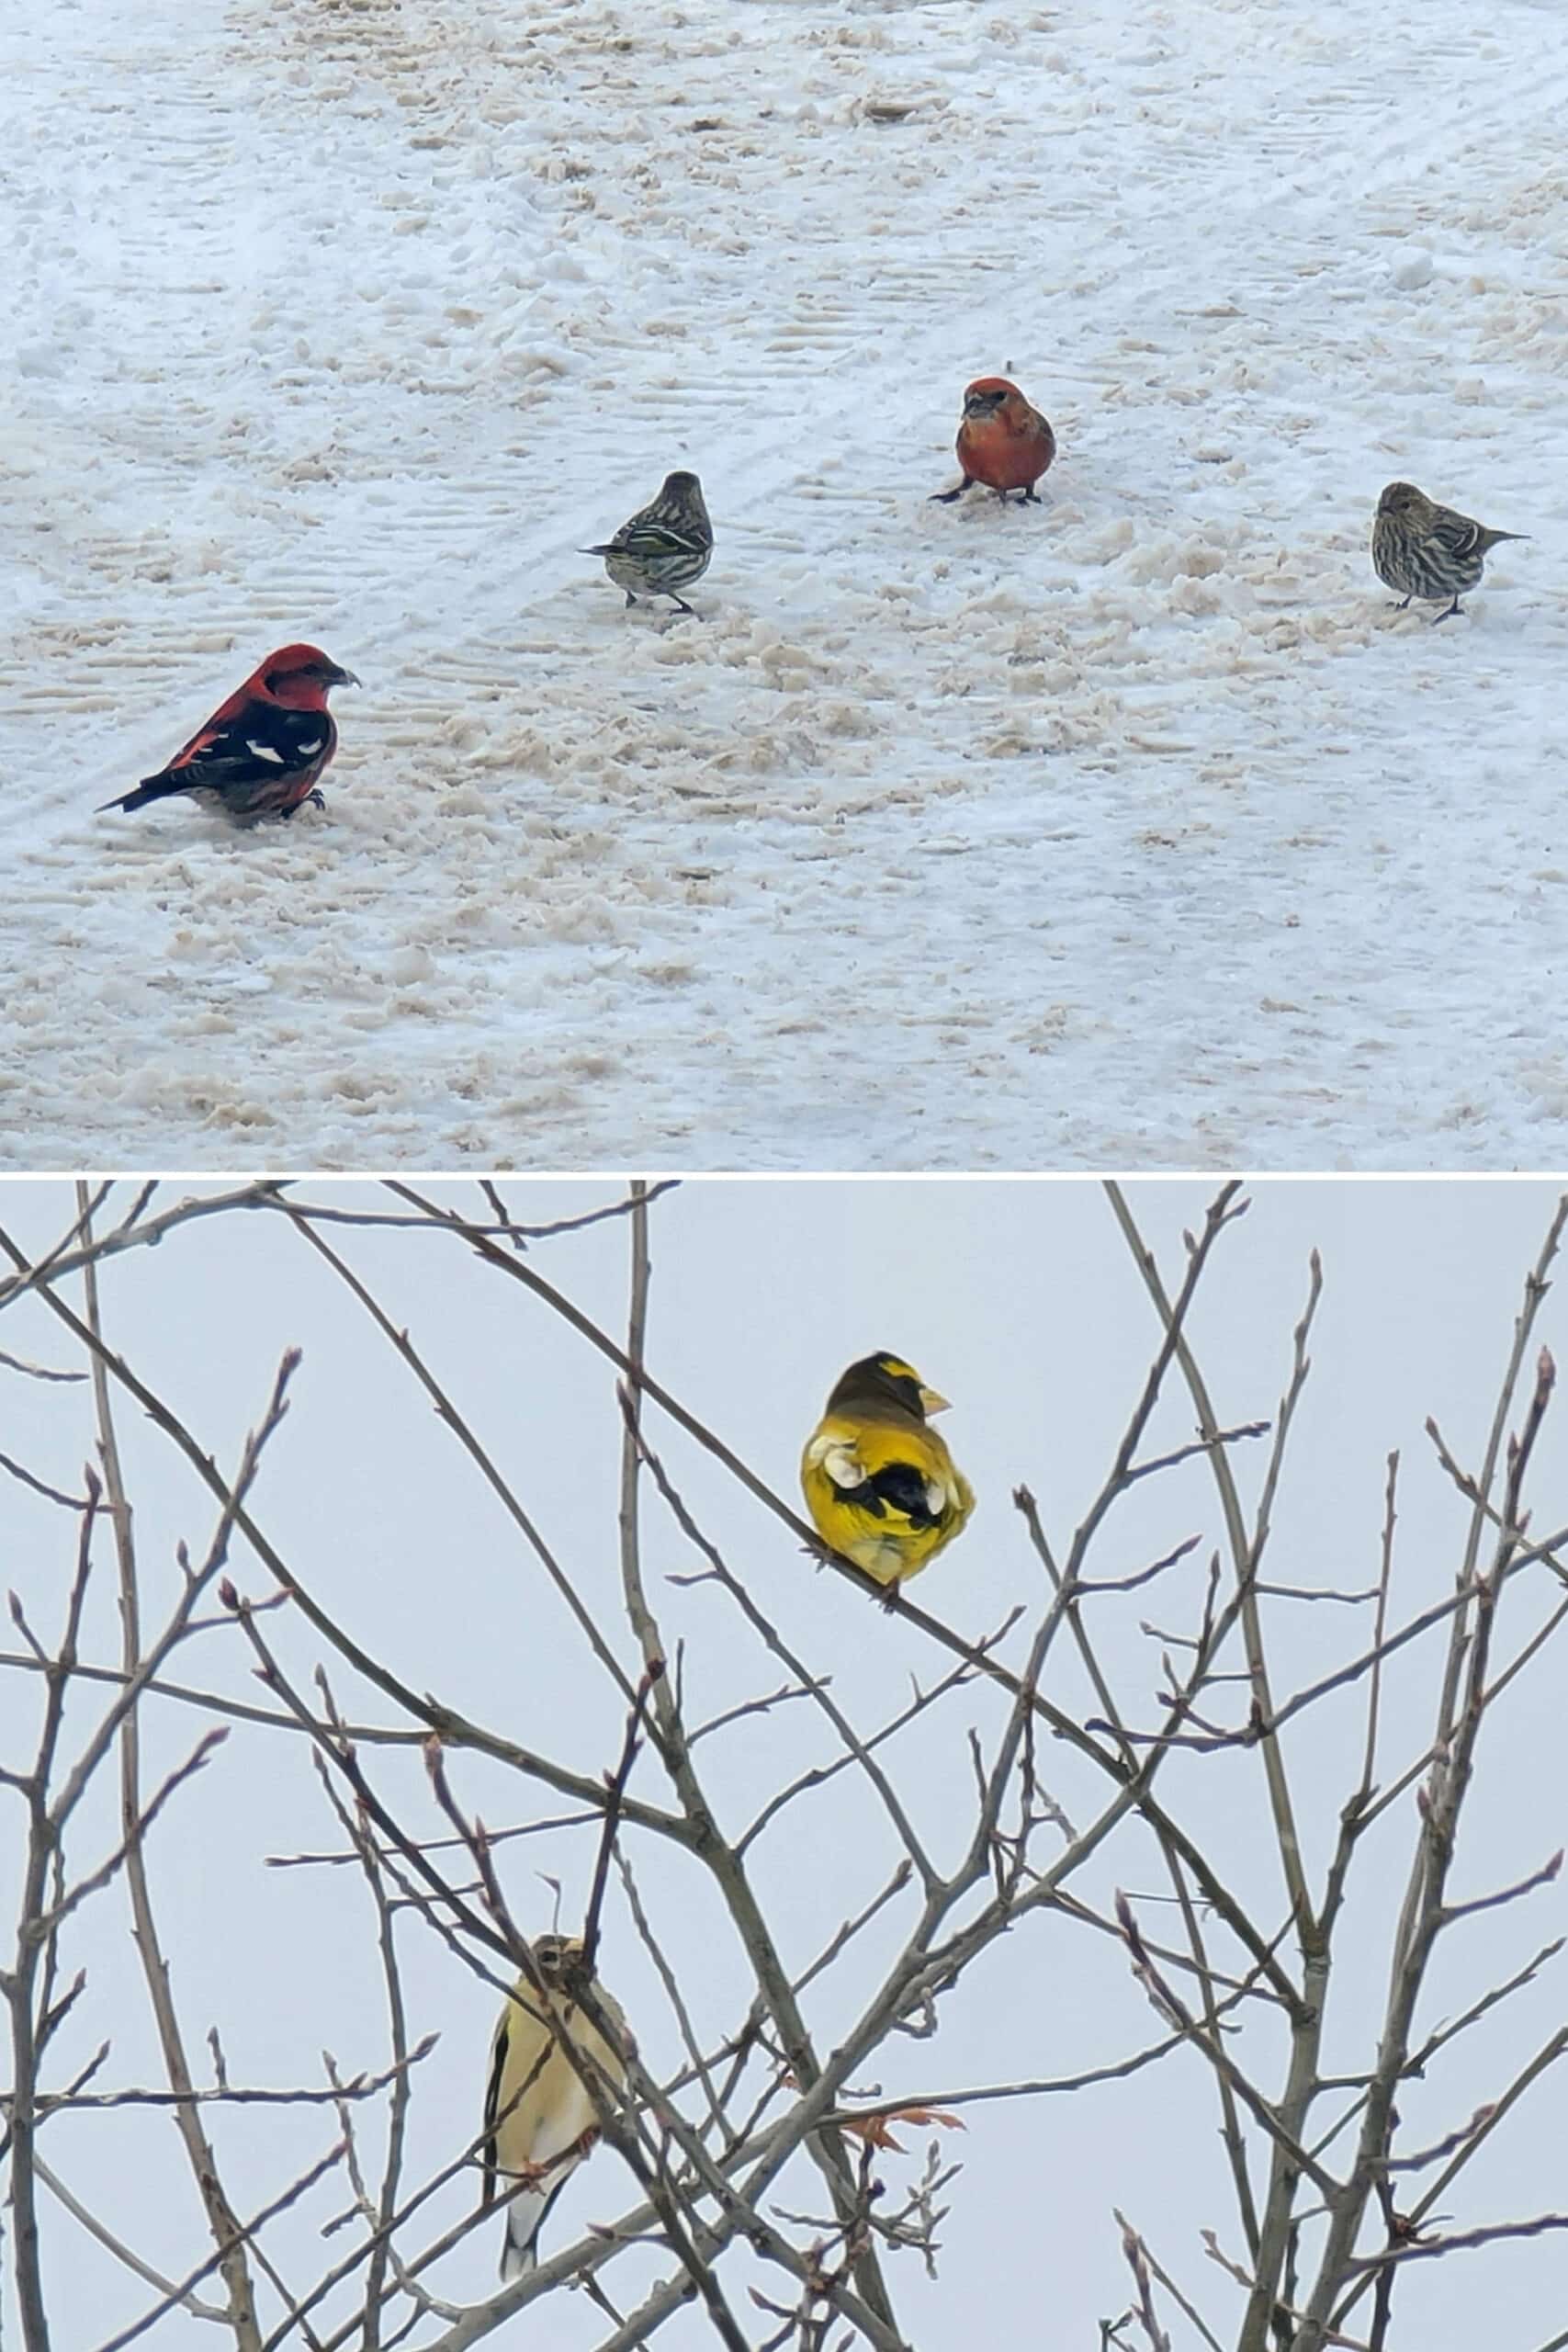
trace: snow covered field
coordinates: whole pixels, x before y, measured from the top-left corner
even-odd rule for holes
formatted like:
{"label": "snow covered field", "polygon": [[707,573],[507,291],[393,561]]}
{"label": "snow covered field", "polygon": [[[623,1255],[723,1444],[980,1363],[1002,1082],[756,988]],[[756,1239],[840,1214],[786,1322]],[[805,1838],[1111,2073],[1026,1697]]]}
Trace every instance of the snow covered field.
{"label": "snow covered field", "polygon": [[[1042,1166],[1207,1164],[1503,1167],[1568,1159],[1568,718],[1563,703],[1568,532],[1568,13],[1557,2],[1216,0],[1058,7],[708,0],[56,0],[0,19],[0,161],[14,320],[0,345],[0,820],[7,861],[0,1126],[6,1165]],[[129,819],[92,811],[165,758],[271,645],[305,635],[359,673],[324,813],[240,835],[178,800]],[[1465,620],[1393,616],[1365,557],[1376,492],[1395,475],[1533,540],[1499,550]],[[629,613],[580,546],[605,536],[679,464],[701,472],[718,541],[695,621]],[[966,379],[1013,371],[1060,436],[1044,510],[935,506]]]}

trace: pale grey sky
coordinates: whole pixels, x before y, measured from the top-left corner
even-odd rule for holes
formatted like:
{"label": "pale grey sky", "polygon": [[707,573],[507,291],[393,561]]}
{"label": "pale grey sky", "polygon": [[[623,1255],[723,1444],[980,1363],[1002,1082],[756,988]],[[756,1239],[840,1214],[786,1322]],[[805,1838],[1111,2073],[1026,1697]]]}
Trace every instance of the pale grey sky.
{"label": "pale grey sky", "polygon": [[[1060,1551],[1101,1483],[1158,1338],[1154,1316],[1100,1187],[1086,1182],[694,1181],[655,1206],[649,1368],[792,1502],[800,1442],[846,1361],[890,1346],[953,1400],[943,1430],[980,1498],[973,1524],[917,1583],[913,1597],[970,1635],[1042,1600],[1042,1577],[1009,1496],[1027,1480]],[[305,1349],[291,1412],[263,1471],[256,1517],[324,1606],[415,1686],[585,1771],[614,1759],[623,1710],[506,1517],[355,1302],[281,1219],[254,1215],[194,1225],[105,1269],[108,1335],[226,1464],[260,1408],[283,1347]],[[1316,1243],[1326,1283],[1267,1572],[1277,1582],[1361,1588],[1375,1577],[1386,1453],[1404,1454],[1393,1615],[1396,1622],[1449,1589],[1466,1520],[1422,1432],[1431,1413],[1465,1464],[1479,1458],[1523,1284],[1557,1198],[1549,1183],[1266,1182],[1218,1248],[1191,1329],[1224,1421],[1273,1416]],[[1236,2292],[1202,2254],[1201,2227],[1240,2251],[1209,2077],[1185,2054],[1109,2090],[969,2109],[938,2284],[892,2266],[901,2316],[923,2352],[958,2352],[974,2339],[1079,2352],[1128,2298],[1111,2206],[1121,2205],[1225,2336]],[[217,2022],[236,2082],[315,2081],[323,2045],[351,2072],[383,2063],[385,2032],[363,1888],[348,1871],[268,1871],[265,1855],[337,1845],[301,1742],[238,1730],[154,1833],[152,1878],[192,2041]],[[545,1307],[440,1237],[349,1233],[339,1243],[427,1353],[630,1664],[615,1566],[618,1419],[611,1369]],[[985,1959],[946,2005],[934,2040],[894,2043],[874,2077],[891,2093],[1057,2075],[1122,2055],[1158,2030],[1116,1947],[1057,1918],[1035,1917]],[[942,1666],[925,1640],[803,1558],[787,1532],[655,1410],[648,1430],[705,1531],[864,1728]],[[1563,1839],[1568,1755],[1559,1651],[1512,1689],[1489,1730],[1455,1894],[1481,1894],[1534,1868]],[[1154,1722],[1159,1645],[1138,1624],[1190,1627],[1221,1521],[1208,1469],[1198,1462],[1134,1489],[1101,1531],[1089,1573],[1125,1574],[1195,1533],[1201,1549],[1154,1589],[1100,1603],[1094,1622],[1129,1718]],[[1396,2305],[1395,2344],[1531,2352],[1562,2321],[1562,2243],[1551,2237],[1413,2266]],[[757,1878],[793,1962],[803,1962],[885,1877],[894,1858],[886,1824],[846,1776],[758,1845]],[[126,2115],[51,2125],[46,2153],[154,2262],[177,2267],[201,2242],[170,2124]],[[491,1999],[416,1923],[405,1928],[412,2030],[442,2033],[415,2098],[415,2177],[475,2128]],[[668,1640],[682,1639],[693,1720],[779,1682],[720,1592],[662,1583],[697,1563],[652,1498],[645,1550]],[[158,2079],[118,1886],[80,1913],[69,1955],[91,1978],[60,2066],[113,2038],[107,2081]],[[1255,1757],[1174,1759],[1164,1793],[1276,1927],[1279,1894]],[[1568,2207],[1560,2085],[1549,2078],[1458,2184],[1446,2208],[1466,2224]],[[1437,2140],[1495,2091],[1562,2014],[1550,1970],[1401,2101],[1414,2140]],[[1414,1815],[1407,1801],[1369,1843],[1352,1894],[1366,1909],[1333,1994],[1330,2044],[1347,2073],[1363,2065]],[[727,2022],[744,1982],[729,1928],[695,1872],[658,1846],[633,1845],[647,1896],[708,2023]],[[889,1754],[940,1860],[952,1860],[971,1813],[967,1727],[996,1736],[998,1700],[976,1690],[953,1696]],[[174,1586],[174,1543],[204,1548],[212,1511],[161,1436],[120,1404],[151,1623]],[[1426,2022],[1465,2003],[1568,1925],[1560,1888],[1453,1930]],[[698,1748],[733,1823],[792,1770],[828,1753],[826,1727],[796,1705]],[[44,2211],[59,2344],[89,2347],[143,2300],[55,2208]],[[1289,1745],[1310,1857],[1318,1871],[1359,1761],[1359,1694],[1306,1718]],[[92,1447],[88,1396],[2,1373],[6,1453],[68,1487]],[[52,1625],[69,1575],[65,1515],[0,1478],[4,1571],[41,1629]],[[258,2204],[333,2136],[330,2123],[250,2109],[214,2126],[238,2205]],[[613,1225],[539,1246],[529,1262],[613,1330],[624,1324],[627,1232]],[[1295,1690],[1348,1653],[1368,1612],[1279,1602],[1271,1620],[1276,1690]],[[656,1980],[613,1900],[602,1962],[656,2072],[678,2049]],[[593,1842],[577,1832],[505,1847],[509,1891],[525,1925],[549,1923],[538,1866],[563,1878],[569,1922],[582,1906]],[[1172,1283],[1213,1183],[1134,1184],[1132,1204]],[[1385,1755],[1403,1764],[1425,1736],[1437,1645],[1426,1643],[1391,1671]],[[604,2153],[575,2179],[547,2225],[547,2253],[632,2200]],[[494,1826],[557,1811],[545,1793],[455,1756],[453,1784]],[[69,1187],[16,1181],[0,1191],[0,1222],[37,1245],[70,1222]],[[1133,1831],[1074,1883],[1088,1900],[1162,1884],[1146,1840]],[[254,1695],[239,1637],[225,1626],[183,1652],[179,1679]],[[604,2323],[578,2297],[521,2315],[499,2341],[592,2345]],[[58,1365],[74,1361],[60,1327],[32,1300],[0,1317],[0,1349]],[[515,1182],[503,1188],[520,1217],[544,1220],[612,1198],[611,1183]],[[829,2048],[886,1944],[815,1992],[810,2022]],[[297,2281],[345,2244],[314,2237],[333,2192],[289,2222],[276,2245]],[[1550,1422],[1533,1489],[1538,1531],[1568,1520],[1563,1448]],[[1076,1821],[1101,1792],[1089,1768],[1048,1744],[1041,1774]],[[186,1752],[205,1720],[168,1704],[150,1718],[148,1777]],[[491,2288],[495,2229],[469,2241],[437,2283],[458,2301]],[[423,1822],[430,1814],[417,1755],[375,1757],[377,1783]],[[0,1762],[25,1760],[36,1687],[9,1673]],[[112,1657],[116,1636],[107,1546],[89,1613],[87,1656]],[[1150,1435],[1156,1452],[1191,1435],[1191,1413],[1173,1375]],[[301,1678],[324,1645],[288,1611],[269,1629]],[[1080,1714],[1094,1706],[1063,1645],[1048,1689]],[[339,1697],[373,1721],[391,1713],[329,1658]],[[302,1196],[385,1205],[371,1186],[309,1182]],[[1504,1612],[1504,1655],[1540,1618],[1524,1592]],[[1255,1494],[1266,1445],[1236,1451],[1244,1496]],[[113,1834],[100,1805],[76,1860],[95,1860]],[[1561,1355],[1568,1339],[1555,1292],[1540,1330]],[[181,2319],[152,2341],[208,2343],[213,2332]],[[915,2131],[888,2180],[913,2178],[925,2135]],[[9,1796],[0,1860],[12,1871],[19,1808]],[[705,2323],[683,2313],[662,2340],[695,2346]],[[269,1579],[242,1553],[234,1574],[258,1596]],[[636,1787],[663,1802],[656,1763],[644,1755]],[[478,1211],[474,1186],[431,1187]]]}

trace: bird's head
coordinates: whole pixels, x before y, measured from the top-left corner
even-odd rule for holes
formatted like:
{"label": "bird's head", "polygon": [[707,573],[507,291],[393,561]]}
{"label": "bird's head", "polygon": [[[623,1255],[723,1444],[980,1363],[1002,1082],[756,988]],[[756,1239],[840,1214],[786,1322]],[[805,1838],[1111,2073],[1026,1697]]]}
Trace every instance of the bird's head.
{"label": "bird's head", "polygon": [[563,1984],[581,1962],[583,1951],[581,1939],[551,1933],[536,1938],[532,1948],[536,1964],[544,1982],[553,1986]]}
{"label": "bird's head", "polygon": [[994,416],[1010,401],[1022,399],[1018,388],[1008,379],[997,376],[974,380],[966,389],[964,399],[964,415],[966,420],[979,422]]}
{"label": "bird's head", "polygon": [[1381,493],[1377,510],[1380,514],[1418,521],[1430,511],[1431,502],[1415,485],[1403,481],[1396,481],[1387,485]]}
{"label": "bird's head", "polygon": [[829,1411],[852,1404],[892,1403],[921,1420],[948,1408],[948,1399],[923,1383],[915,1369],[903,1359],[888,1351],[879,1351],[848,1367],[829,1401]]}
{"label": "bird's head", "polygon": [[339,665],[316,646],[301,642],[280,648],[263,664],[259,675],[264,691],[276,701],[296,707],[320,707],[334,686],[342,684],[359,685],[355,674]]}
{"label": "bird's head", "polygon": [[700,479],[694,472],[678,469],[666,476],[655,503],[656,508],[674,519],[705,517],[706,512]]}

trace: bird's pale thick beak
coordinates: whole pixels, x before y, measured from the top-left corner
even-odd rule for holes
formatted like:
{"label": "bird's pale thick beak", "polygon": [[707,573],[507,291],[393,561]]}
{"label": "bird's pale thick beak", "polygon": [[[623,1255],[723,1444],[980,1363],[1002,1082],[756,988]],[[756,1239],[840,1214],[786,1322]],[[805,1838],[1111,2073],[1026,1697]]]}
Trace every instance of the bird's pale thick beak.
{"label": "bird's pale thick beak", "polygon": [[964,401],[964,417],[982,417],[991,415],[999,405],[1004,396],[991,391],[970,394]]}
{"label": "bird's pale thick beak", "polygon": [[919,1392],[922,1410],[928,1418],[950,1408],[949,1401],[938,1392],[922,1385]]}

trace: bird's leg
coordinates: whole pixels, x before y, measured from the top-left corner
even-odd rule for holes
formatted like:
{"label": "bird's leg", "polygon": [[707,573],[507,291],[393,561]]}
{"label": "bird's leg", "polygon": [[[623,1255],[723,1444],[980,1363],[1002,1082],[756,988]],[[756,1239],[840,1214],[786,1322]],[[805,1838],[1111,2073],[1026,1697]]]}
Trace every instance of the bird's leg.
{"label": "bird's leg", "polygon": [[951,503],[958,499],[972,486],[974,478],[965,475],[956,488],[938,493],[931,494],[931,503]]}
{"label": "bird's leg", "polygon": [[1436,616],[1433,626],[1440,625],[1446,618],[1461,615],[1461,609],[1457,594],[1450,605]]}
{"label": "bird's leg", "polygon": [[508,2192],[538,2188],[560,2161],[558,2156],[543,2163],[521,2162],[512,2165],[498,2168],[499,2176],[508,2186]]}
{"label": "bird's leg", "polygon": [[1022,490],[1020,503],[1042,504],[1044,503],[1037,496],[1032,486],[1025,486]]}
{"label": "bird's leg", "polygon": [[676,610],[690,616],[698,617],[702,616],[680,597],[671,592],[665,592],[671,594],[672,603]]}
{"label": "bird's leg", "polygon": [[879,1605],[886,1613],[896,1613],[901,1605],[901,1589],[898,1579],[895,1578],[888,1583],[879,1600]]}
{"label": "bird's leg", "polygon": [[637,600],[635,594],[628,590],[626,594],[626,607],[629,608],[635,605]]}
{"label": "bird's leg", "polygon": [[1407,595],[1404,600],[1395,602],[1391,608],[1398,611],[1407,610],[1412,600],[1412,595]]}
{"label": "bird's leg", "polygon": [[502,2177],[514,2188],[536,2188],[563,2167],[572,2165],[590,2153],[601,2136],[600,2126],[596,2123],[591,2125],[575,2140],[551,2156],[537,2162],[523,2161],[503,2169]]}

